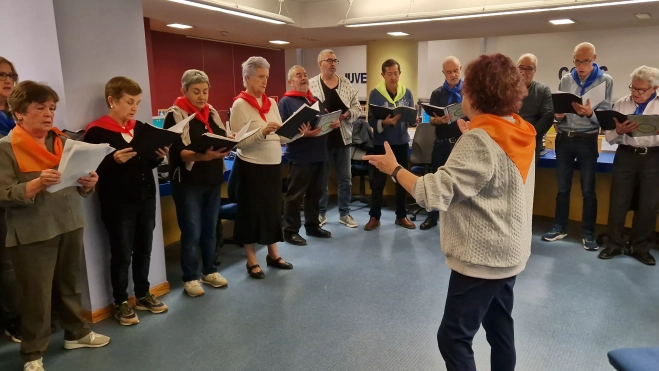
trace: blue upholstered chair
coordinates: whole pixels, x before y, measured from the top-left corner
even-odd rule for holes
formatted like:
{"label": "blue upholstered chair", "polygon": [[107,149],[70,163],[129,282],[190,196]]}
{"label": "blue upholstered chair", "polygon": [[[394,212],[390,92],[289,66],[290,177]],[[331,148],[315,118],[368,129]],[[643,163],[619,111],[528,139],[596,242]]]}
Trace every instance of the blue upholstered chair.
{"label": "blue upholstered chair", "polygon": [[228,202],[222,204],[220,208],[216,232],[217,237],[215,266],[220,264],[219,255],[219,250],[226,244],[238,244],[234,239],[224,239],[223,234],[222,220],[236,220],[238,211],[237,197],[238,181],[238,175],[235,167],[230,171],[227,187]]}
{"label": "blue upholstered chair", "polygon": [[621,348],[608,352],[609,363],[618,371],[655,371],[659,370],[659,348]]}

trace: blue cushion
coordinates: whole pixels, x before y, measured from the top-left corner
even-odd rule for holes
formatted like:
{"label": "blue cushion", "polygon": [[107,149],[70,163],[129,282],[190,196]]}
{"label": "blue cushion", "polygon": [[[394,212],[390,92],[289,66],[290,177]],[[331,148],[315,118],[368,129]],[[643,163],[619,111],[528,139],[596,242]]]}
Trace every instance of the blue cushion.
{"label": "blue cushion", "polygon": [[608,352],[609,363],[618,371],[655,371],[659,369],[659,348],[621,348]]}
{"label": "blue cushion", "polygon": [[219,219],[222,220],[236,220],[238,211],[238,207],[237,203],[231,203],[227,204],[221,205],[219,213]]}
{"label": "blue cushion", "polygon": [[424,175],[425,169],[425,167],[423,166],[413,166],[410,171],[414,174],[419,175]]}
{"label": "blue cushion", "polygon": [[368,163],[353,163],[352,166],[353,169],[359,171],[368,171],[369,169],[369,167]]}

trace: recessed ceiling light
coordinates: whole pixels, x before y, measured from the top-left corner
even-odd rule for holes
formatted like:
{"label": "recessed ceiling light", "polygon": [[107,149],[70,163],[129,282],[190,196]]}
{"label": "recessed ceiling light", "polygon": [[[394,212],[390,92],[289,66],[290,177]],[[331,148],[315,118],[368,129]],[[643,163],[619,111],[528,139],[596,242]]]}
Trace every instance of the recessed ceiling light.
{"label": "recessed ceiling light", "polygon": [[396,31],[397,32],[389,32],[386,34],[393,36],[406,36],[410,35],[408,33]]}
{"label": "recessed ceiling light", "polygon": [[188,29],[193,27],[191,26],[182,24],[174,23],[173,24],[169,24],[166,26],[170,27],[182,29]]}
{"label": "recessed ceiling light", "polygon": [[289,44],[289,42],[288,41],[278,40],[273,40],[269,41],[270,43],[277,44]]}
{"label": "recessed ceiling light", "polygon": [[563,25],[576,23],[573,20],[569,19],[558,19],[556,20],[550,20],[549,22],[555,25]]}
{"label": "recessed ceiling light", "polygon": [[641,19],[650,19],[651,17],[652,16],[648,13],[637,13],[635,14],[636,18]]}

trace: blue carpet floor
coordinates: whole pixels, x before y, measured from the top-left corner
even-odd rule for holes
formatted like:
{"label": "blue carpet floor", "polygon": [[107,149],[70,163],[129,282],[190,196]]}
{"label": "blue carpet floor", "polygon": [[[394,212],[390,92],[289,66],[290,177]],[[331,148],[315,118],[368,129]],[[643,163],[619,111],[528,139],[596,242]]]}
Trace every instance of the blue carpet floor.
{"label": "blue carpet floor", "polygon": [[[333,239],[308,238],[309,245],[302,247],[280,244],[280,254],[296,266],[293,271],[278,271],[265,266],[266,248],[260,247],[258,256],[266,274],[265,280],[258,281],[247,277],[243,250],[234,246],[225,246],[220,272],[230,281],[227,289],[215,289],[205,286],[206,296],[190,298],[183,294],[176,246],[167,249],[168,277],[173,292],[161,298],[171,307],[167,314],[155,315],[140,312],[140,325],[124,328],[111,319],[92,326],[94,330],[112,337],[112,343],[103,349],[64,351],[61,331],[53,337],[45,361],[46,371],[93,370],[246,370],[356,370],[446,370],[434,339],[442,314],[449,273],[440,250],[438,230],[408,230],[395,226],[393,211],[385,212],[379,230],[366,233],[362,228],[368,219],[368,210],[356,203],[353,214],[361,228],[351,229],[339,224],[336,208],[329,213],[326,228],[333,233]],[[610,261],[600,261],[595,253],[582,249],[578,223],[570,226],[570,234],[566,240],[550,243],[540,241],[540,235],[551,227],[551,219],[537,218],[535,222],[532,256],[516,283],[514,316],[519,370],[545,371],[611,370],[605,353],[615,348],[659,345],[659,268],[647,267],[628,257],[618,257]],[[0,342],[0,371],[22,370],[17,346],[4,338]],[[473,343],[479,370],[489,370],[489,348],[482,329]]]}

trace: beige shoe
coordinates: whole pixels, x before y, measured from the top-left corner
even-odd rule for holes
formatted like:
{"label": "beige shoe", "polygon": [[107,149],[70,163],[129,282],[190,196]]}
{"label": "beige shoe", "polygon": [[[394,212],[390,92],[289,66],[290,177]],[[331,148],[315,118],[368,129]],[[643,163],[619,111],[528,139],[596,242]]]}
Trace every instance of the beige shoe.
{"label": "beige shoe", "polygon": [[38,360],[27,362],[24,365],[24,371],[44,371],[42,359],[38,359]]}
{"label": "beige shoe", "polygon": [[118,320],[121,325],[125,326],[129,326],[134,325],[139,323],[139,319],[137,315],[134,311],[128,304],[127,302],[124,302],[120,305],[115,305],[114,310],[114,317]]}
{"label": "beige shoe", "polygon": [[164,303],[159,300],[151,293],[146,293],[148,294],[144,297],[136,300],[136,305],[135,310],[150,311],[151,313],[158,314],[166,312],[168,310],[168,306]]}
{"label": "beige shoe", "polygon": [[223,287],[228,285],[228,283],[226,279],[219,274],[219,273],[216,272],[208,275],[202,275],[202,277],[201,282],[212,286],[213,287],[218,288]]}
{"label": "beige shoe", "polygon": [[192,280],[194,281],[189,281],[184,283],[184,288],[187,294],[192,297],[196,297],[199,296],[204,295],[204,291],[200,284],[198,280]]}
{"label": "beige shoe", "polygon": [[83,348],[98,348],[106,346],[110,342],[110,338],[106,336],[90,332],[88,335],[78,340],[72,341],[65,340],[64,348],[68,350]]}

